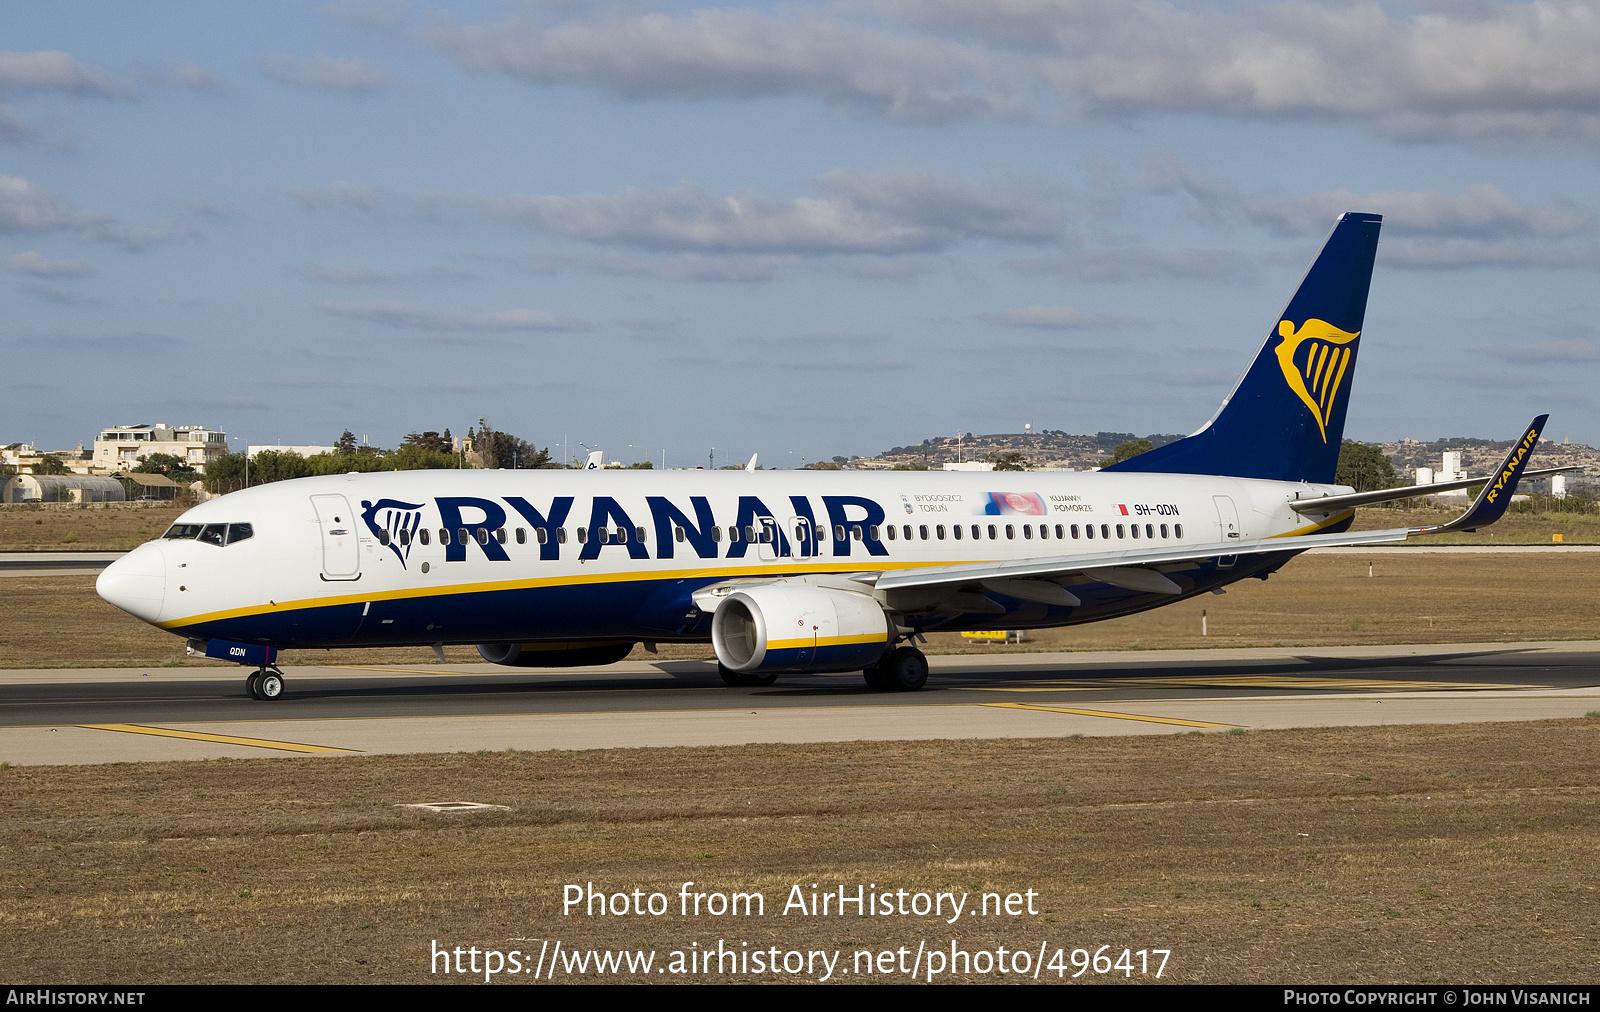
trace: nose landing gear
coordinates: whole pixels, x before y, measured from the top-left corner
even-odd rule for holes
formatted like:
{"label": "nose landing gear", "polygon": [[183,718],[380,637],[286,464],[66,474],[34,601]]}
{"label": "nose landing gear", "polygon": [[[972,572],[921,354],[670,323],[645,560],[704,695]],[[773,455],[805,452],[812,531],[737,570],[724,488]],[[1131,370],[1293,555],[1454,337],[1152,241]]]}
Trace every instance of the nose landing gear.
{"label": "nose landing gear", "polygon": [[247,691],[254,700],[267,701],[280,699],[285,691],[285,677],[275,664],[264,666],[248,676],[246,684]]}

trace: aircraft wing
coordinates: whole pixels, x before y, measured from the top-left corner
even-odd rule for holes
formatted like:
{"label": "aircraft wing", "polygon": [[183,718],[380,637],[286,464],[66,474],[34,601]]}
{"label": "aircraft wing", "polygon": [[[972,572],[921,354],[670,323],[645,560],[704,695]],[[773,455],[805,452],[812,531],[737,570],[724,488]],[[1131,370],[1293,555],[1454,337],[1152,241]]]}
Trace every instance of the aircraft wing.
{"label": "aircraft wing", "polygon": [[1160,573],[1160,568],[1212,558],[1283,551],[1300,552],[1310,548],[1352,546],[1403,541],[1413,532],[1410,528],[1378,531],[1235,540],[1175,546],[1078,553],[1018,560],[921,568],[912,570],[857,575],[851,578],[882,590],[1012,581],[1061,581],[1081,574],[1086,582],[1104,582],[1119,586],[1137,582],[1142,586],[1128,588],[1180,593],[1178,586]]}

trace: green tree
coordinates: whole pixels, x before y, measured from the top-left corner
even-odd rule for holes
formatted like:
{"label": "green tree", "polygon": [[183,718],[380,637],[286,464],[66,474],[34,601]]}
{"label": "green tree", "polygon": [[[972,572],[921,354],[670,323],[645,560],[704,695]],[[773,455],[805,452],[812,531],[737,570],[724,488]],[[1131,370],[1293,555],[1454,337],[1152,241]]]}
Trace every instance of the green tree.
{"label": "green tree", "polygon": [[197,471],[186,461],[176,455],[161,453],[152,453],[138,457],[138,464],[130,470],[137,473],[161,474],[179,483],[193,482],[199,476]]}
{"label": "green tree", "polygon": [[1116,447],[1111,458],[1102,461],[1101,466],[1103,467],[1118,463],[1154,449],[1154,445],[1147,437],[1135,440],[1126,441]]}
{"label": "green tree", "polygon": [[246,453],[238,453],[228,453],[214,459],[205,466],[203,477],[206,490],[213,493],[227,493],[245,486]]}
{"label": "green tree", "polygon": [[250,483],[254,485],[309,476],[314,472],[305,458],[293,451],[261,450],[250,462]]}
{"label": "green tree", "polygon": [[1378,445],[1345,440],[1341,445],[1336,472],[1336,482],[1362,492],[1398,487],[1399,483],[1392,463]]}
{"label": "green tree", "polygon": [[454,450],[447,429],[445,435],[430,430],[419,433],[414,431],[406,435],[401,447],[411,446],[437,453],[452,454]]}
{"label": "green tree", "polygon": [[931,469],[927,463],[919,461],[914,461],[894,464],[891,470],[902,471],[926,471]]}
{"label": "green tree", "polygon": [[357,451],[357,441],[353,433],[348,429],[343,431],[335,445],[334,454],[341,456],[354,455]]}
{"label": "green tree", "polygon": [[993,466],[994,471],[1024,471],[1028,469],[1028,462],[1020,451],[1009,450],[992,452],[987,459]]}
{"label": "green tree", "polygon": [[629,469],[653,469],[653,462],[649,460],[645,460],[630,464]]}
{"label": "green tree", "polygon": [[44,454],[32,468],[32,473],[39,475],[62,475],[70,473],[70,470],[57,454]]}
{"label": "green tree", "polygon": [[407,442],[382,459],[382,470],[455,469],[461,467],[460,460],[454,452],[447,448],[442,451],[426,447],[417,443]]}

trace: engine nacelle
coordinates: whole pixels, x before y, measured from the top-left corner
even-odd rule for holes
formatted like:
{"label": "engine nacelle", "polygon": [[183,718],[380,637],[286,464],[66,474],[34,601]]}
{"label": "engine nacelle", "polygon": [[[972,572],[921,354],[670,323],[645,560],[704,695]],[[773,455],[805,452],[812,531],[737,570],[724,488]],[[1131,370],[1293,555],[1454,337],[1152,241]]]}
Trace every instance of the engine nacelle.
{"label": "engine nacelle", "polygon": [[862,669],[877,662],[892,645],[894,630],[882,607],[869,595],[814,587],[776,584],[735,591],[720,602],[712,618],[712,641],[720,664],[740,673],[763,671],[800,671],[823,672]]}
{"label": "engine nacelle", "polygon": [[569,642],[492,643],[477,645],[480,656],[490,663],[519,667],[572,667],[610,664],[624,659],[635,645],[630,641],[598,643],[577,641]]}

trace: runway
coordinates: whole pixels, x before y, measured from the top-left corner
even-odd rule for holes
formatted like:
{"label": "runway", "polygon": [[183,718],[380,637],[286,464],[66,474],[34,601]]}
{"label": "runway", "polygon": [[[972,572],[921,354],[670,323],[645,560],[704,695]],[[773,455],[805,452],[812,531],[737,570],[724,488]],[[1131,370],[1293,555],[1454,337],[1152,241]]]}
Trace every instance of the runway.
{"label": "runway", "polygon": [[927,689],[913,694],[870,693],[857,674],[787,677],[766,688],[728,688],[710,664],[698,661],[626,662],[601,668],[513,671],[487,664],[398,667],[289,667],[287,698],[272,703],[254,702],[244,693],[242,668],[60,669],[0,672],[0,761],[16,764],[69,764],[239,757],[605,748],[872,740],[992,738],[1229,732],[1238,729],[1575,718],[1600,709],[1600,641],[1419,646],[935,656]]}

